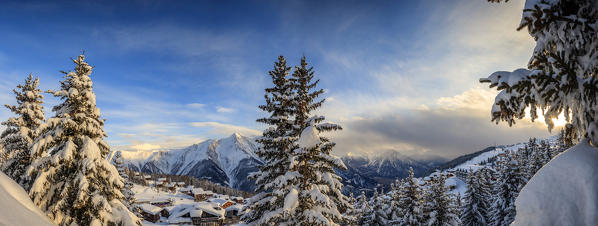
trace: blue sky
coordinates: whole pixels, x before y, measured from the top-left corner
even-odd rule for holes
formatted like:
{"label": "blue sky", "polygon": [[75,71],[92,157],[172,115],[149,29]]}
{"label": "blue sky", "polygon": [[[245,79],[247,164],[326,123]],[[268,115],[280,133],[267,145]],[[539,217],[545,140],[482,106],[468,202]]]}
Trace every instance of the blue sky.
{"label": "blue sky", "polygon": [[[339,144],[337,154],[373,154],[388,151],[396,151],[413,156],[438,156],[449,157],[474,151],[488,145],[522,141],[531,136],[549,136],[543,125],[524,121],[514,128],[491,124],[489,112],[494,92],[478,84],[477,79],[498,70],[512,70],[526,65],[534,43],[525,31],[517,32],[523,1],[514,1],[504,4],[490,4],[484,1],[425,1],[150,1],[93,1],[52,3],[48,2],[5,2],[0,9],[0,98],[1,103],[14,103],[10,90],[29,73],[39,76],[44,89],[56,89],[62,76],[59,71],[72,69],[71,59],[85,50],[88,62],[95,67],[93,78],[98,104],[107,122],[108,142],[116,149],[136,151],[181,147],[207,139],[226,136],[236,131],[248,135],[258,134],[264,127],[254,121],[262,114],[256,106],[263,103],[263,91],[270,83],[268,73],[278,55],[286,56],[290,64],[297,64],[303,54],[312,64],[329,101],[319,113],[344,126],[346,130],[332,135]],[[46,95],[47,109],[56,103],[56,98]],[[0,119],[11,116],[7,110],[1,109]]]}

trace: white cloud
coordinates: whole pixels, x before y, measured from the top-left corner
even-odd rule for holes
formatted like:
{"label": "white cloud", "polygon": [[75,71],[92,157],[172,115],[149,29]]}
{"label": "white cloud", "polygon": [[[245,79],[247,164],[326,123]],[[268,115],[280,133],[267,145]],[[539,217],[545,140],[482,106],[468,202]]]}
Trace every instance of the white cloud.
{"label": "white cloud", "polygon": [[217,106],[216,109],[217,112],[224,113],[230,113],[235,111],[235,109],[231,108],[221,107],[223,106]]}
{"label": "white cloud", "polygon": [[160,146],[155,144],[142,143],[144,144],[139,144],[133,145],[129,148],[136,150],[143,151],[155,150],[160,148]]}
{"label": "white cloud", "polygon": [[205,104],[197,103],[191,103],[186,105],[189,107],[192,108],[202,108],[206,105]]}
{"label": "white cloud", "polygon": [[491,94],[485,91],[475,88],[451,97],[443,97],[436,100],[436,104],[425,108],[418,106],[412,108],[402,109],[395,108],[362,117],[354,118],[348,118],[341,123],[345,130],[330,134],[338,145],[334,152],[341,155],[348,153],[359,154],[359,153],[372,154],[389,151],[396,151],[409,156],[423,158],[433,156],[438,156],[450,158],[480,150],[486,147],[497,144],[510,144],[524,141],[531,137],[546,137],[550,135],[547,130],[545,124],[539,121],[531,122],[528,118],[520,121],[511,128],[503,122],[498,125],[490,121]]}
{"label": "white cloud", "polygon": [[253,129],[241,126],[238,126],[227,124],[216,122],[193,122],[189,125],[196,127],[202,128],[206,128],[210,129],[210,133],[215,134],[223,135],[224,136],[229,135],[235,133],[239,133],[248,136],[260,135],[261,133],[260,131]]}

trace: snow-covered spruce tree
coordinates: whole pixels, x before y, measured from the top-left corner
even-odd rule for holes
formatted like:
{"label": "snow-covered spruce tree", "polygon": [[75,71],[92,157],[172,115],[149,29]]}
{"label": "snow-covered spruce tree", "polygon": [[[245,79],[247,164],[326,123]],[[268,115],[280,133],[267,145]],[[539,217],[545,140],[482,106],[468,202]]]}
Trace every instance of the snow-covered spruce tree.
{"label": "snow-covered spruce tree", "polygon": [[435,177],[431,184],[426,192],[425,212],[427,221],[424,225],[437,226],[456,226],[461,224],[457,202],[454,195],[448,193],[448,189],[445,185],[446,181],[446,175],[442,174]]}
{"label": "snow-covered spruce tree", "polygon": [[499,175],[500,183],[500,187],[498,195],[497,210],[499,211],[497,219],[497,225],[510,225],[515,218],[516,213],[515,208],[515,200],[523,186],[527,183],[527,176],[525,171],[518,160],[516,155],[512,153],[509,153],[499,160],[499,163],[501,172]]}
{"label": "snow-covered spruce tree", "polygon": [[481,192],[482,198],[482,205],[479,207],[483,207],[485,215],[483,215],[488,226],[497,225],[496,222],[498,218],[499,213],[495,206],[497,197],[496,199],[499,187],[496,181],[496,179],[498,176],[494,170],[488,167],[484,167],[476,172],[479,182],[479,188]]}
{"label": "snow-covered spruce tree", "polygon": [[298,191],[297,208],[291,214],[297,225],[335,225],[344,222],[341,212],[351,208],[348,198],[342,194],[342,187],[341,178],[333,170],[347,170],[341,159],[331,154],[332,148],[336,145],[328,138],[320,135],[320,133],[329,131],[340,130],[341,126],[331,123],[324,123],[325,117],[313,115],[313,111],[319,108],[326,99],[316,100],[324,91],[316,88],[319,80],[313,81],[314,75],[313,68],[309,67],[304,56],[302,57],[300,66],[296,67],[292,77],[293,86],[295,95],[293,99],[295,135],[300,135],[294,150],[290,165],[291,170],[299,175],[298,181],[293,188]]}
{"label": "snow-covered spruce tree", "polygon": [[496,87],[500,92],[496,97],[492,109],[492,120],[496,122],[505,121],[510,125],[524,117],[526,108],[530,108],[531,118],[538,119],[537,110],[542,110],[549,132],[554,126],[553,119],[563,114],[571,126],[571,136],[577,138],[588,137],[593,144],[598,144],[598,77],[598,3],[594,0],[527,0],[523,12],[521,23],[518,29],[527,28],[530,35],[537,42],[528,65],[528,69],[518,69],[512,72],[502,71],[495,72],[488,77],[479,80],[483,83],[490,83],[490,88]]}
{"label": "snow-covered spruce tree", "polygon": [[387,207],[388,208],[384,198],[384,194],[383,192],[379,193],[376,188],[374,194],[372,198],[372,202],[371,204],[373,212],[373,217],[372,222],[370,222],[369,226],[383,226],[388,224],[388,217],[386,211]]}
{"label": "snow-covered spruce tree", "polygon": [[296,205],[291,206],[293,197],[297,195],[297,189],[291,187],[298,183],[297,179],[300,175],[295,171],[290,170],[290,162],[292,158],[293,144],[296,138],[293,134],[295,130],[293,126],[293,111],[292,98],[293,94],[292,85],[288,78],[291,69],[287,66],[286,59],[280,55],[272,70],[268,71],[273,83],[273,87],[265,89],[265,96],[266,104],[258,107],[271,115],[270,116],[256,120],[269,126],[256,141],[262,145],[256,154],[264,161],[264,165],[260,166],[260,171],[252,175],[255,180],[257,194],[248,200],[246,207],[250,210],[242,217],[243,221],[253,225],[278,225],[286,222],[290,224],[294,219],[290,214],[290,210],[284,207],[295,208]]}
{"label": "snow-covered spruce tree", "polygon": [[357,216],[357,225],[363,226],[365,225],[369,225],[373,220],[373,210],[369,204],[368,200],[365,194],[366,193],[362,191],[361,195],[358,198],[358,202],[354,205],[354,209],[362,212]]}
{"label": "snow-covered spruce tree", "polygon": [[96,106],[96,101],[90,77],[93,68],[84,61],[84,56],[80,55],[73,60],[76,69],[72,72],[64,72],[65,80],[61,82],[61,89],[57,91],[48,91],[65,101],[52,109],[57,114],[38,128],[39,137],[32,146],[31,154],[34,160],[27,170],[28,175],[35,179],[29,192],[33,202],[57,224],[62,225],[105,225],[114,224],[131,225],[140,224],[138,218],[128,210],[121,200],[125,198],[120,191],[123,186],[123,182],[116,169],[106,158],[109,153],[109,145],[102,139],[107,136],[103,128],[104,120],[100,119],[100,111]]}
{"label": "snow-covered spruce tree", "polygon": [[18,117],[11,117],[6,121],[1,123],[8,128],[0,135],[0,140],[1,144],[4,148],[4,160],[1,168],[4,173],[28,191],[31,185],[32,181],[26,174],[26,169],[31,164],[32,160],[30,153],[30,146],[37,137],[35,130],[44,122],[45,118],[42,105],[43,101],[42,91],[38,89],[39,83],[39,78],[34,78],[31,73],[25,80],[25,83],[16,87],[13,91],[16,97],[17,106],[5,105],[8,109],[14,113]]}
{"label": "snow-covered spruce tree", "polygon": [[462,214],[461,218],[461,222],[465,225],[472,226],[483,226],[487,225],[485,217],[486,216],[484,204],[484,195],[480,189],[478,174],[477,174],[470,170],[467,179],[467,189],[465,194]]}
{"label": "snow-covered spruce tree", "polygon": [[387,216],[385,210],[385,204],[384,200],[382,196],[384,194],[380,194],[376,188],[372,197],[369,201],[368,206],[369,208],[364,210],[364,213],[359,223],[364,226],[380,226],[388,224]]}
{"label": "snow-covered spruce tree", "polygon": [[401,225],[409,225],[413,226],[422,224],[424,222],[423,203],[422,190],[419,184],[418,179],[414,177],[414,172],[412,168],[410,168],[403,192],[402,198],[398,206],[403,210],[401,214],[402,218],[400,224]]}
{"label": "snow-covered spruce tree", "polygon": [[546,164],[554,157],[554,153],[553,149],[550,145],[546,140],[542,140],[540,143],[540,150],[542,150],[542,166]]}
{"label": "snow-covered spruce tree", "polygon": [[350,204],[351,204],[351,208],[344,212],[344,219],[345,221],[341,224],[344,225],[358,225],[358,220],[361,214],[362,214],[362,210],[360,209],[356,209],[355,206],[357,205],[358,201],[354,196],[355,195],[351,192],[348,199]]}
{"label": "snow-covered spruce tree", "polygon": [[392,187],[390,194],[391,195],[390,206],[388,210],[388,214],[389,224],[394,225],[398,225],[401,223],[402,219],[402,209],[404,209],[400,207],[401,201],[403,198],[404,193],[405,195],[404,188],[404,181],[402,180],[397,179]]}
{"label": "snow-covered spruce tree", "polygon": [[124,159],[123,159],[121,151],[117,151],[114,156],[113,158],[114,158],[113,162],[119,174],[123,179],[124,185],[121,190],[121,192],[124,196],[124,199],[122,201],[124,205],[128,207],[130,211],[136,212],[133,207],[132,205],[135,201],[135,195],[133,191],[132,190],[133,186],[133,182],[131,181],[124,165]]}

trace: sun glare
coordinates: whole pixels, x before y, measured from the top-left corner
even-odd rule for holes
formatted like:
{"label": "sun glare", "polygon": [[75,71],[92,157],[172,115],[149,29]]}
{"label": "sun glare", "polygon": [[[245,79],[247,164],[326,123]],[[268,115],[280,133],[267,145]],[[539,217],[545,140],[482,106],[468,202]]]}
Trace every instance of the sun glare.
{"label": "sun glare", "polygon": [[[564,113],[561,113],[557,118],[553,118],[552,120],[554,124],[555,127],[562,127],[567,124],[567,122],[565,118]],[[546,125],[545,119],[541,111],[542,110],[537,110],[537,112],[538,118],[533,121],[541,123],[545,125]],[[525,118],[529,120],[531,120],[531,118],[529,112],[530,111],[528,107],[525,112]]]}

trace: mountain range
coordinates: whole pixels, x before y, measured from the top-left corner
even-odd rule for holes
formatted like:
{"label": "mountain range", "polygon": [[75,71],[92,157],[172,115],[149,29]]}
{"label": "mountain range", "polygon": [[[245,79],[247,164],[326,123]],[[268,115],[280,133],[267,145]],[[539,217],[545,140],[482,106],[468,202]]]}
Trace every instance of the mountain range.
{"label": "mountain range", "polygon": [[[220,139],[212,139],[180,149],[164,150],[148,152],[129,152],[123,151],[123,157],[128,167],[136,171],[147,173],[185,175],[208,180],[226,186],[245,191],[253,191],[255,187],[254,182],[247,177],[250,173],[258,171],[258,167],[263,163],[255,153],[260,147],[253,137],[248,137],[235,133],[228,137]],[[393,151],[389,151],[373,157],[359,156],[345,156],[341,158],[347,167],[347,170],[337,170],[338,175],[341,176],[345,185],[344,192],[348,194],[350,192],[357,193],[363,190],[369,193],[372,189],[380,185],[385,187],[398,178],[403,178],[407,176],[409,168],[413,168],[417,177],[424,176],[441,166],[446,162],[441,159],[418,160]]]}
{"label": "mountain range", "polygon": [[149,154],[141,152],[122,152],[126,165],[131,169],[145,173],[167,174],[178,175],[186,175],[202,179],[206,179],[218,184],[246,191],[252,191],[255,187],[253,182],[248,177],[249,173],[257,171],[262,162],[255,152],[258,147],[256,142],[252,139],[236,133],[229,137],[215,140],[210,139],[181,149],[153,151]]}

